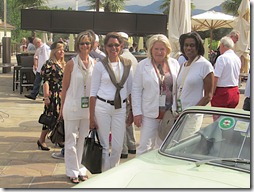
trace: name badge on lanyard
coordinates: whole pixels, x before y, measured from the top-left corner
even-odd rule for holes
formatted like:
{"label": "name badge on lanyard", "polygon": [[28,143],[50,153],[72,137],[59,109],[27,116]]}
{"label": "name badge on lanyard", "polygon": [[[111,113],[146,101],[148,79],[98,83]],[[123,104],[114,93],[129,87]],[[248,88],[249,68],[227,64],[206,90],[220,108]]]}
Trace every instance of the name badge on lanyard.
{"label": "name badge on lanyard", "polygon": [[89,106],[89,97],[81,97],[81,108],[88,108]]}
{"label": "name badge on lanyard", "polygon": [[159,98],[159,106],[161,107],[165,107],[166,101],[166,95],[160,95]]}

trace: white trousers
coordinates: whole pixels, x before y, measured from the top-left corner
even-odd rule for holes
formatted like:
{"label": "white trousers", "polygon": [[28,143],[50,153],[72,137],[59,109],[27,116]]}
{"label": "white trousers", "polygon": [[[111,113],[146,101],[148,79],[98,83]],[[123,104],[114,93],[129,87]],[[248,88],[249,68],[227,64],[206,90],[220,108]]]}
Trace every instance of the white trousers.
{"label": "white trousers", "polygon": [[[95,116],[98,127],[98,133],[101,145],[103,146],[102,165],[102,170],[103,172],[118,165],[120,160],[121,153],[123,145],[124,137],[126,126],[125,122],[126,114],[126,103],[122,103],[122,108],[120,109],[115,109],[114,106],[104,102],[97,99],[96,101],[95,112]],[[111,131],[112,136],[111,147],[111,151],[110,153],[109,135]]]}
{"label": "white trousers", "polygon": [[83,152],[84,142],[85,138],[88,134],[89,130],[89,121],[86,117],[86,119],[74,120],[64,120],[65,130],[65,154],[64,154],[66,170],[66,175],[69,177],[78,177],[78,175],[86,175],[87,170],[81,163]]}
{"label": "white trousers", "polygon": [[[142,121],[142,125],[140,128],[140,142],[138,147],[137,148],[137,155],[140,155],[151,150],[155,148],[158,148],[161,141],[159,141],[158,132],[158,128],[160,120],[160,119],[149,118],[144,116],[143,117]],[[156,144],[157,143],[159,144]]]}

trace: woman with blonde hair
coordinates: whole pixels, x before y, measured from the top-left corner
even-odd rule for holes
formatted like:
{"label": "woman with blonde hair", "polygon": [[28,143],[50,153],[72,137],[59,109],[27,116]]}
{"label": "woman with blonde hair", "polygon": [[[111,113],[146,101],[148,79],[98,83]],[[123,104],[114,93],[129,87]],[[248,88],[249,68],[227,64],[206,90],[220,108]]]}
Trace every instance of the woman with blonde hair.
{"label": "woman with blonde hair", "polygon": [[[63,71],[65,66],[64,53],[64,44],[60,42],[56,42],[51,45],[50,49],[51,49],[50,57],[42,67],[41,71],[41,75],[43,83],[44,105],[44,111],[46,114],[54,116],[57,119],[59,116],[59,114],[61,106],[61,95],[62,87]],[[39,139],[37,143],[39,149],[48,151],[50,150],[46,145],[45,140],[46,136],[48,133],[50,128],[53,128],[45,125],[43,125],[42,131]]]}
{"label": "woman with blonde hair", "polygon": [[62,103],[62,107],[61,114],[64,118],[65,134],[64,159],[65,157],[66,174],[69,178],[72,183],[76,184],[80,182],[88,179],[86,172],[87,171],[86,167],[81,164],[82,159],[84,142],[89,130],[89,101],[91,78],[94,65],[94,59],[88,55],[93,48],[95,39],[95,35],[92,30],[89,30],[79,33],[75,41],[75,50],[77,53],[77,55],[67,62],[64,74],[63,80]]}
{"label": "woman with blonde hair", "polygon": [[164,112],[171,109],[173,100],[173,89],[179,69],[179,65],[177,60],[170,57],[171,47],[170,43],[168,39],[165,35],[161,34],[156,34],[148,39],[147,44],[147,51],[148,57],[138,63],[134,77],[132,88],[132,107],[135,125],[140,128],[140,143],[137,149],[137,155],[139,155],[153,149],[157,142],[157,146],[161,141],[158,136],[158,128]]}

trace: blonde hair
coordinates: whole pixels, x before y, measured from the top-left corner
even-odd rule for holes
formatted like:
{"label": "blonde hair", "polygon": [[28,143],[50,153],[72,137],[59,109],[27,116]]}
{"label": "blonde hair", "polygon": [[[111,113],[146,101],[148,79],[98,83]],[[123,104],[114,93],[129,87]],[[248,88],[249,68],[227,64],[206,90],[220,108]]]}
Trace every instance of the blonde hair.
{"label": "blonde hair", "polygon": [[96,37],[94,32],[93,31],[89,29],[89,30],[84,31],[78,34],[78,35],[75,41],[75,50],[78,54],[80,52],[79,43],[86,37],[91,41],[90,52],[93,49],[95,40]]}
{"label": "blonde hair", "polygon": [[148,39],[147,44],[147,52],[148,58],[152,59],[152,54],[151,52],[153,47],[155,43],[159,41],[160,42],[164,43],[165,47],[166,45],[167,53],[167,57],[166,55],[167,59],[168,59],[172,49],[171,46],[171,45],[168,38],[165,35],[161,34],[157,34],[152,36]]}
{"label": "blonde hair", "polygon": [[[50,57],[50,58],[54,63],[58,62],[57,58],[56,58],[55,54],[58,50],[63,48],[64,50],[64,44],[61,42],[58,42],[54,43],[51,45],[55,44],[55,46],[51,46],[52,50],[51,48]],[[66,63],[64,59],[64,58],[65,57],[61,58],[60,64],[61,64],[64,69]]]}

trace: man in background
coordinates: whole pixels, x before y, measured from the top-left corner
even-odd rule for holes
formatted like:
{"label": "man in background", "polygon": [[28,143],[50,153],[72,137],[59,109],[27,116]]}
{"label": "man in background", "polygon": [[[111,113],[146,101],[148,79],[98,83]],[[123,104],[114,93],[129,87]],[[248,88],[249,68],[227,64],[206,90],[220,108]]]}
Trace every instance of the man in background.
{"label": "man in background", "polygon": [[95,34],[95,40],[93,48],[93,50],[88,54],[97,61],[102,61],[106,56],[106,54],[99,49],[99,44],[100,46],[99,42],[99,38],[97,34]]}
{"label": "man in background", "polygon": [[[126,126],[126,130],[124,140],[123,149],[121,154],[121,158],[128,158],[128,153],[132,154],[136,154],[136,144],[134,127],[132,121],[133,123],[133,115],[132,117],[128,117],[128,115],[131,109],[131,104],[129,100],[127,103],[127,109],[126,111],[127,115]],[[124,44],[121,56],[127,59],[131,60],[133,73],[135,73],[135,70],[138,63],[137,59],[135,57],[129,50],[128,36],[127,34],[123,32],[119,32],[118,34],[124,39]]]}
{"label": "man in background", "polygon": [[25,97],[29,99],[36,100],[36,98],[39,93],[40,88],[42,80],[40,73],[42,67],[45,62],[49,59],[50,53],[50,47],[44,43],[43,43],[41,39],[36,37],[33,41],[34,46],[35,44],[36,50],[34,56],[34,65],[33,67],[36,72],[35,79],[31,93],[29,95],[25,95]]}

